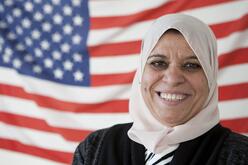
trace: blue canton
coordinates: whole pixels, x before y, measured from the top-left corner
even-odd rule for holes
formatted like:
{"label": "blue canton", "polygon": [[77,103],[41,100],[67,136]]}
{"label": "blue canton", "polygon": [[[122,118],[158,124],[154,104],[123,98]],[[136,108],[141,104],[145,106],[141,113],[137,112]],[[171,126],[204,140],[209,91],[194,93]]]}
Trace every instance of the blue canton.
{"label": "blue canton", "polygon": [[71,0],[73,1],[55,0],[46,1],[40,0],[5,0],[0,2],[0,66],[14,69],[21,74],[59,83],[82,86],[87,86],[90,84],[89,61],[89,56],[86,44],[89,30],[89,20],[88,1],[84,0]]}

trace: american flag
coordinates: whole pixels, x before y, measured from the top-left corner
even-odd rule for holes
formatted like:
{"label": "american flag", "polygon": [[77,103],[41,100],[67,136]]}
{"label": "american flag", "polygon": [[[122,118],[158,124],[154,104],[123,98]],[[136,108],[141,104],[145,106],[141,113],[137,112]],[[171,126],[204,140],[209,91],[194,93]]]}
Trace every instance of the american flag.
{"label": "american flag", "polygon": [[165,14],[179,12],[195,16],[211,26],[218,39],[219,69],[219,106],[222,124],[239,133],[248,135],[248,6],[248,0],[151,0],[73,0],[69,1],[63,0],[1,0],[0,5],[0,158],[0,164],[26,164],[30,162],[37,164],[70,164],[72,160],[72,155],[77,145],[92,131],[119,123],[132,121],[128,115],[128,99],[132,80],[135,71],[140,49],[141,40],[154,19]]}

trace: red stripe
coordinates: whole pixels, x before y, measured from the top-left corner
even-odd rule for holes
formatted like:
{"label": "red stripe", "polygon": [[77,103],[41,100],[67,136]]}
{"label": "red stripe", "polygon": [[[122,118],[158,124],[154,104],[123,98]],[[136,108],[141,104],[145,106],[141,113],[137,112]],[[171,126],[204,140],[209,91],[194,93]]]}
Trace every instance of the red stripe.
{"label": "red stripe", "polygon": [[239,99],[248,98],[248,81],[247,83],[243,83],[230,85],[222,86],[219,87],[219,100],[221,101],[230,100]]}
{"label": "red stripe", "polygon": [[107,44],[100,44],[102,45],[88,47],[89,52],[91,56],[91,57],[106,56],[122,55],[136,54],[140,52],[140,49],[141,41],[130,41],[128,42],[123,42]]}
{"label": "red stripe", "polygon": [[236,50],[232,52],[225,54],[222,55],[218,57],[219,63],[219,69],[232,65],[247,63],[248,63],[248,58],[247,51],[248,53],[248,48],[242,48],[237,50]]}
{"label": "red stripe", "polygon": [[[88,47],[89,52],[92,58],[93,57],[101,57],[108,56],[125,55],[129,55],[135,54],[135,55],[140,53],[141,41],[142,40],[140,40],[136,41],[122,42],[116,43],[102,44],[100,45]],[[246,20],[248,16],[246,15],[240,19],[233,21],[223,23],[219,24],[212,25],[210,26],[213,30],[218,39],[229,35],[234,32],[244,30],[248,28],[248,24]]]}
{"label": "red stripe", "polygon": [[[244,117],[246,118],[233,119],[227,120],[223,120],[222,119],[221,124],[224,126],[229,128],[235,132],[242,133],[248,133],[248,117]],[[244,106],[243,108],[245,108]]]}
{"label": "red stripe", "polygon": [[91,85],[94,86],[102,86],[118,84],[130,84],[132,82],[135,72],[130,72],[132,73],[115,74],[105,75],[92,75],[91,78]]}
{"label": "red stripe", "polygon": [[58,151],[41,148],[29,145],[24,144],[20,142],[13,140],[6,139],[2,138],[0,138],[0,148],[1,148],[17,152],[19,152],[31,155],[36,156],[47,159],[63,163],[70,164],[72,161],[72,153]]}
{"label": "red stripe", "polygon": [[59,134],[69,141],[76,141],[76,142],[80,141],[86,137],[92,131],[86,130],[81,130],[62,128],[50,126],[45,120],[43,120],[31,117],[24,116],[15,114],[12,114],[4,112],[0,112],[0,121],[13,125],[22,127],[34,129],[49,132]]}
{"label": "red stripe", "polygon": [[17,97],[26,99],[34,101],[37,105],[42,106],[40,107],[50,108],[54,110],[72,112],[78,113],[82,112],[99,113],[110,113],[123,112],[127,112],[128,105],[128,101],[126,100],[116,100],[93,104],[82,104],[71,102],[64,101],[53,98],[47,96],[43,96],[26,92],[23,88],[4,84],[0,84],[0,94]]}
{"label": "red stripe", "polygon": [[239,19],[223,23],[219,24],[212,25],[210,26],[214,32],[216,36],[216,38],[221,38],[227,36],[232,33],[238,31],[242,31],[248,28],[248,14],[245,15]]}
{"label": "red stripe", "polygon": [[161,16],[166,14],[179,12],[185,10],[191,9],[208,6],[212,5],[216,5],[222,3],[232,2],[234,0],[216,0],[200,1],[196,0],[192,1],[185,0],[181,0],[179,1],[173,1],[167,2],[164,4],[156,8],[146,10],[135,14],[131,14],[124,16],[118,16],[98,17],[91,17],[90,22],[91,22],[90,29],[100,29],[105,28],[120,27],[124,27],[129,26],[135,22],[140,22],[155,19]]}

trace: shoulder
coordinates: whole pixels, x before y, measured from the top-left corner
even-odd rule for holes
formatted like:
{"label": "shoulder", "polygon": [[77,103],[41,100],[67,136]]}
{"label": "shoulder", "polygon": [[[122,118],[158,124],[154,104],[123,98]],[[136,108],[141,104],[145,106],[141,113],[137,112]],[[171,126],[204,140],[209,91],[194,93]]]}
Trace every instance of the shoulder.
{"label": "shoulder", "polygon": [[227,136],[227,137],[223,143],[223,146],[220,152],[220,161],[222,162],[221,164],[229,163],[233,165],[235,165],[248,164],[248,137],[247,137],[243,135],[232,132]]}
{"label": "shoulder", "polygon": [[108,136],[112,138],[121,137],[125,136],[127,135],[127,131],[131,128],[132,124],[133,123],[127,123],[123,124],[118,124],[113,126],[109,128],[108,129],[106,137],[107,136]]}
{"label": "shoulder", "polygon": [[96,162],[104,140],[107,135],[109,140],[111,140],[109,138],[118,140],[120,137],[124,135],[126,131],[130,128],[132,124],[130,123],[126,123],[128,124],[121,124],[115,125],[111,127],[99,130],[96,131],[87,136],[87,138],[79,144],[75,151],[73,159],[73,165],[85,165],[89,164],[91,165],[95,163],[93,162]]}

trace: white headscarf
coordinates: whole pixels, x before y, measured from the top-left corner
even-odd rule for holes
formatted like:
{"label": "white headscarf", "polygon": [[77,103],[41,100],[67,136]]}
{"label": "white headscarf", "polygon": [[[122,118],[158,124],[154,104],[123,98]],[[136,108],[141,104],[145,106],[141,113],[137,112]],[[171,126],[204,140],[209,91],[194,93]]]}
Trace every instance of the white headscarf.
{"label": "white headscarf", "polygon": [[[143,41],[139,64],[138,68],[133,81],[129,106],[129,111],[134,123],[128,132],[128,135],[130,139],[145,146],[150,151],[154,153],[160,153],[164,150],[172,146],[175,146],[181,143],[195,138],[205,133],[213,127],[219,122],[219,116],[217,103],[218,101],[217,78],[218,63],[217,60],[217,44],[216,39],[213,33],[207,25],[194,17],[182,14],[169,14],[171,15],[166,15],[159,18],[153,23]],[[172,127],[165,126],[156,119],[151,113],[145,103],[141,93],[141,79],[146,62],[148,57],[162,35],[169,29],[176,29],[182,34],[189,45],[194,52],[201,64],[208,81],[209,93],[208,97],[201,111],[184,124]]]}

